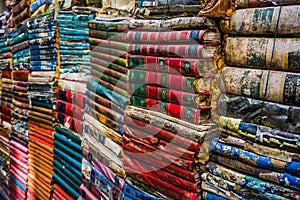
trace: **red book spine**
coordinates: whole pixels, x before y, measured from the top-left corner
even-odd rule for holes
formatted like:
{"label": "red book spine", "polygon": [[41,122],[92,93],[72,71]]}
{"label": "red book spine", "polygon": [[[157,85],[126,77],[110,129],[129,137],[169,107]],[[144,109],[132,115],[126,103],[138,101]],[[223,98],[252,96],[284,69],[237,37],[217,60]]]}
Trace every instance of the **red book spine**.
{"label": "red book spine", "polygon": [[123,144],[123,150],[125,151],[133,152],[133,154],[131,154],[131,156],[139,160],[141,160],[147,163],[156,167],[157,168],[162,169],[178,176],[188,180],[192,181],[192,182],[200,180],[201,177],[200,176],[197,172],[186,170],[173,164],[171,164],[167,165],[167,164],[157,159],[146,154],[144,154],[140,151],[134,148],[130,147],[125,144]]}
{"label": "red book spine", "polygon": [[143,131],[139,129],[130,127],[124,124],[123,129],[123,133],[127,135],[128,137],[154,147],[153,150],[161,150],[173,156],[180,157],[180,158],[192,161],[196,160],[195,159],[195,153],[185,149],[173,144],[151,136],[152,135],[148,133],[145,138]]}
{"label": "red book spine", "polygon": [[192,161],[181,159],[164,152],[161,150],[157,150],[155,147],[151,146],[148,145],[137,140],[128,138],[127,137],[123,135],[123,141],[128,142],[126,145],[132,148],[135,148],[139,150],[144,153],[152,153],[149,155],[153,156],[163,162],[169,163],[173,163],[178,166],[188,170],[193,170],[194,162]]}
{"label": "red book spine", "polygon": [[209,57],[203,57],[202,51],[205,46],[206,45],[168,45],[144,44],[140,45],[136,44],[128,44],[127,48],[127,52],[135,54],[147,55],[158,56],[182,57],[205,58],[211,58]]}
{"label": "red book spine", "polygon": [[177,187],[169,183],[163,181],[158,178],[153,177],[145,174],[140,174],[136,171],[135,173],[128,173],[128,177],[129,176],[134,179],[142,181],[143,183],[152,187],[158,191],[164,194],[177,200],[194,200],[198,199],[200,194],[198,193],[188,191],[179,187]]}
{"label": "red book spine", "polygon": [[136,159],[132,157],[130,157],[125,154],[123,158],[124,166],[128,169],[127,172],[131,173],[131,169],[133,169],[133,170],[144,174],[144,173],[150,176],[155,177],[162,180],[172,184],[181,188],[184,188],[194,192],[200,192],[199,182],[190,182],[186,180],[184,180],[175,175],[174,175],[162,170],[163,169],[158,169],[154,167]]}
{"label": "red book spine", "polygon": [[[176,90],[184,91],[192,93],[195,93],[194,86],[193,88],[193,83],[196,79],[192,77],[186,77],[186,76],[170,74],[164,73],[147,71],[132,69],[129,74],[129,80],[130,82],[134,82],[141,83],[149,85],[156,85],[158,86]],[[200,88],[203,90],[206,88]]]}
{"label": "red book spine", "polygon": [[83,121],[83,116],[85,111],[78,106],[77,106],[74,104],[66,102],[61,100],[57,100],[56,103],[56,107],[59,113],[60,112],[61,112],[69,116],[77,119]]}

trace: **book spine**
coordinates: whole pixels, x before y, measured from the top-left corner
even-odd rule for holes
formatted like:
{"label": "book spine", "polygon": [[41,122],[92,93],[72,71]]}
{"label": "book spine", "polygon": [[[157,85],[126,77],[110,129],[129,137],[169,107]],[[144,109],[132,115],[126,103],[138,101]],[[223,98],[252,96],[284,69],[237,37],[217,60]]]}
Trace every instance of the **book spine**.
{"label": "book spine", "polygon": [[114,56],[110,56],[112,55],[97,52],[93,52],[92,50],[91,55],[91,56],[96,58],[99,59],[107,61],[121,66],[126,67],[128,66],[127,60],[125,59]]}
{"label": "book spine", "polygon": [[192,83],[194,82],[195,78],[191,77],[187,77],[183,76],[164,73],[155,72],[147,71],[137,70],[131,69],[129,75],[129,81],[147,84],[151,84],[160,85],[161,87],[165,87],[176,90],[182,90],[188,92],[194,92],[193,85]]}
{"label": "book spine", "polygon": [[[232,14],[230,22],[229,30],[230,34],[249,35],[269,35],[273,36],[276,32],[278,36],[281,35],[296,36],[300,36],[299,19],[300,5],[296,5],[292,6],[273,7],[261,8],[255,8],[241,9],[235,10]],[[240,18],[240,16],[246,16],[243,21]],[[279,26],[277,28],[277,22],[279,22]]]}
{"label": "book spine", "polygon": [[247,67],[265,69],[274,69],[286,71],[293,71],[300,72],[300,52],[299,48],[294,48],[300,45],[300,39],[296,38],[278,38],[274,39],[270,38],[264,38],[242,37],[228,37],[226,40],[226,55],[225,53],[226,64],[230,66]]}
{"label": "book spine", "polygon": [[185,92],[180,91],[166,88],[147,85],[136,83],[131,82],[129,86],[130,90],[130,94],[133,94],[138,96],[151,98],[156,99],[163,101],[180,105],[185,106],[196,108],[202,108],[200,107],[210,106],[210,98],[211,94],[210,93],[204,94],[196,94]]}
{"label": "book spine", "polygon": [[100,46],[91,46],[91,50],[95,52],[103,53],[108,54],[110,55],[119,57],[124,58],[126,57],[127,53],[126,51],[121,51],[116,49],[108,48]]}
{"label": "book spine", "polygon": [[94,64],[100,65],[103,66],[108,66],[106,67],[115,71],[119,72],[123,74],[127,74],[128,73],[128,69],[119,65],[103,60],[92,57],[91,58],[91,63]]}
{"label": "book spine", "polygon": [[123,51],[127,51],[128,45],[127,43],[118,42],[114,41],[107,40],[103,40],[95,38],[89,38],[89,41],[91,45],[93,45],[98,46],[98,45],[103,47],[117,49]]}
{"label": "book spine", "polygon": [[175,175],[169,173],[160,169],[158,170],[154,167],[138,160],[134,158],[130,157],[125,154],[123,158],[124,164],[124,166],[132,169],[138,171],[146,171],[146,174],[150,176],[158,178],[165,181],[173,184],[179,187],[195,192],[199,192],[197,185],[199,183],[192,183],[188,181],[184,180],[180,178]]}
{"label": "book spine", "polygon": [[[127,174],[130,176],[130,177],[135,179],[140,180],[144,183],[152,187],[158,191],[171,197],[178,200],[195,200],[197,199],[199,194],[198,193],[194,193],[180,188],[166,182],[160,180],[160,179],[144,174],[138,174],[136,170],[135,172]],[[172,192],[175,191],[177,192]]]}
{"label": "book spine", "polygon": [[95,30],[89,30],[89,35],[94,38],[104,39],[105,40],[109,39],[116,40],[126,41],[127,39],[127,33],[111,32]]}
{"label": "book spine", "polygon": [[207,30],[192,30],[190,31],[179,31],[159,32],[151,32],[133,31],[129,31],[127,34],[127,39],[131,41],[150,42],[158,42],[156,41],[163,42],[181,42],[200,41],[204,41],[204,35],[206,31]]}
{"label": "book spine", "polygon": [[[159,139],[155,137],[151,137],[151,134],[147,133],[145,133],[141,130],[138,128],[134,128],[127,125],[124,125],[124,132],[123,132],[125,135],[138,141],[146,144],[147,145],[154,146],[152,145],[159,146],[164,146],[164,150],[163,151],[171,155],[182,158],[183,159],[193,161],[195,160],[195,153],[180,147],[171,143],[169,143],[161,139]],[[143,136],[147,136],[146,137],[144,140]],[[159,150],[159,148],[156,148],[156,150]]]}
{"label": "book spine", "polygon": [[[225,85],[225,92],[232,94],[244,96],[252,98],[265,100],[275,102],[298,106],[300,105],[300,93],[296,92],[300,90],[300,75],[295,73],[282,72],[278,71],[273,71],[254,69],[243,68],[225,67],[222,73]],[[230,81],[225,81],[230,79]]]}
{"label": "book spine", "polygon": [[104,98],[96,94],[89,90],[87,92],[87,101],[88,103],[91,99],[92,100],[102,105],[112,109],[120,113],[123,113],[124,111],[124,109],[115,104],[107,99]]}
{"label": "book spine", "polygon": [[[300,117],[300,107],[287,105],[260,100],[255,100],[251,98],[240,96],[233,95],[229,94],[221,94],[217,104],[222,108],[226,108],[226,116],[234,118],[241,119],[245,122],[252,123],[265,126],[279,130],[284,131],[300,134]],[[256,110],[256,112],[248,112],[251,110]],[[222,112],[220,109],[218,112]]]}
{"label": "book spine", "polygon": [[[160,161],[165,163],[167,165],[171,163],[173,163],[179,167],[183,168],[184,169],[192,171],[193,169],[193,161],[186,160],[179,158],[173,156],[162,151],[158,151],[153,147],[132,138],[127,138],[124,134],[123,137],[123,143],[125,142],[127,146],[141,152],[142,153],[149,154],[151,157],[156,158]],[[135,152],[137,151],[132,151]]]}
{"label": "book spine", "polygon": [[164,113],[173,117],[189,122],[193,124],[197,124],[201,123],[208,122],[210,115],[210,107],[208,107],[204,109],[196,109],[189,107],[182,106],[153,99],[146,98],[135,96],[131,96],[131,101],[132,105],[146,109],[154,109],[154,110],[159,112]]}
{"label": "book spine", "polygon": [[[136,44],[128,44],[127,51],[128,53],[146,55],[156,56],[177,57],[181,57],[202,58],[210,58],[214,57],[212,52],[217,48],[215,46],[203,45],[166,45]],[[210,52],[205,49],[207,48],[211,48]]]}
{"label": "book spine", "polygon": [[180,58],[158,57],[148,56],[132,55],[128,55],[128,64],[130,68],[134,68],[146,70],[151,71],[156,71],[174,74],[178,74],[179,73],[183,75],[191,76],[195,76],[197,77],[202,75],[202,74],[215,72],[214,71],[214,66],[213,59],[190,59]]}
{"label": "book spine", "polygon": [[169,142],[173,141],[175,145],[176,144],[185,148],[187,143],[188,145],[189,143],[188,147],[189,145],[188,149],[195,152],[199,152],[199,143],[188,138],[183,137],[171,132],[155,126],[144,122],[127,115],[125,115],[124,121],[126,122],[125,123],[129,124],[129,126],[137,128],[141,128],[145,131],[149,133],[151,133],[155,132],[157,137]]}

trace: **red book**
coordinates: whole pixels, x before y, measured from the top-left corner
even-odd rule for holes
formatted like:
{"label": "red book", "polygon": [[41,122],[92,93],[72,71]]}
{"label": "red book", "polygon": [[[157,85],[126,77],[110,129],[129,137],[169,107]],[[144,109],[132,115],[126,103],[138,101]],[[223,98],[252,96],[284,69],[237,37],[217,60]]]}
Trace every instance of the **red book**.
{"label": "red book", "polygon": [[86,96],[83,94],[77,93],[73,91],[65,89],[59,88],[57,94],[57,98],[64,101],[74,104],[82,108],[86,107],[85,106]]}
{"label": "red book", "polygon": [[132,95],[130,100],[132,105],[143,108],[149,110],[160,112],[179,119],[185,121],[189,122],[193,124],[204,124],[209,122],[210,118],[210,113],[211,107],[209,106],[203,107],[198,109],[179,105],[165,102],[154,99],[146,98],[135,96]]}
{"label": "red book", "polygon": [[57,112],[60,112],[65,114],[69,116],[77,119],[83,121],[84,109],[83,109],[76,105],[71,103],[66,102],[61,100],[57,100],[56,103]]}
{"label": "red book", "polygon": [[211,74],[207,76],[199,78],[185,76],[165,73],[149,71],[139,70],[135,69],[131,69],[129,73],[129,81],[143,84],[148,85],[154,85],[160,87],[193,93],[195,94],[196,93],[200,94],[209,91],[211,91],[211,80],[213,79],[214,75],[215,74]]}
{"label": "red book", "polygon": [[127,48],[127,52],[129,53],[141,55],[162,56],[170,57],[191,58],[201,58],[205,59],[209,58],[213,58],[215,50],[216,50],[217,46],[215,45],[196,45],[198,44],[192,45],[168,45],[162,44],[164,45],[154,44],[128,44]]}
{"label": "red book", "polygon": [[154,147],[141,142],[132,138],[129,138],[124,135],[123,136],[123,143],[125,143],[124,145],[142,152],[142,153],[146,153],[155,158],[159,160],[168,164],[170,164],[172,163],[180,167],[191,171],[194,169],[194,164],[196,164],[192,161],[183,159],[169,154],[161,150],[158,150]]}
{"label": "red book", "polygon": [[129,89],[130,93],[138,96],[151,98],[156,99],[167,102],[190,107],[199,108],[212,105],[211,104],[211,97],[212,91],[209,90],[201,92],[202,93],[198,94],[176,90],[163,87],[148,85],[140,83],[136,83],[132,82],[129,85]]}
{"label": "red book", "polygon": [[192,152],[179,146],[178,146],[171,142],[167,142],[161,139],[152,136],[153,133],[155,133],[154,131],[151,135],[151,133],[144,132],[143,130],[131,127],[127,124],[123,126],[123,133],[129,138],[131,138],[137,140],[150,146],[154,146],[157,150],[161,150],[169,154],[173,155],[177,157],[180,157],[184,159],[194,161],[195,159],[195,152]]}
{"label": "red book", "polygon": [[182,179],[175,175],[169,173],[161,169],[156,168],[151,165],[149,165],[144,162],[128,156],[125,154],[123,158],[124,166],[126,170],[127,173],[136,172],[142,173],[162,180],[181,188],[183,188],[193,192],[200,192],[200,181],[194,182],[192,182]]}
{"label": "red book", "polygon": [[[195,200],[199,199],[199,195],[201,195],[200,193],[196,192],[191,192],[187,190],[180,188],[182,187],[177,187],[171,184],[161,180],[158,178],[145,174],[139,174],[138,171],[135,171],[131,169],[132,173],[128,173],[127,175],[132,178],[140,181],[143,183],[152,187],[158,191],[168,196],[177,200]],[[127,169],[125,166],[125,170],[127,170]]]}

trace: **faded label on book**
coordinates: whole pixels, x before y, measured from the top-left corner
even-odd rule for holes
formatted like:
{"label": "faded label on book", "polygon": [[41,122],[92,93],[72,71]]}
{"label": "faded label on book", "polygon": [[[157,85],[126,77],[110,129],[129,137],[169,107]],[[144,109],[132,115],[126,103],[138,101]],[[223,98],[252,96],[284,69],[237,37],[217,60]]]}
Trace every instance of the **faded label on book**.
{"label": "faded label on book", "polygon": [[269,32],[273,31],[271,29],[272,20],[274,12],[274,8],[268,8],[266,9],[256,9],[254,12],[253,18],[253,22],[252,31],[257,31],[257,29],[261,29],[267,31],[265,32]]}
{"label": "faded label on book", "polygon": [[252,39],[254,40],[249,40],[247,48],[247,64],[250,66],[260,66],[262,67],[266,66],[266,59],[268,40],[264,40]]}
{"label": "faded label on book", "polygon": [[300,75],[292,74],[287,74],[286,77],[284,87],[283,101],[284,103],[295,104],[299,104],[300,100]]}
{"label": "faded label on book", "polygon": [[288,68],[291,69],[299,69],[300,67],[300,51],[296,51],[292,52],[289,52],[288,55]]}

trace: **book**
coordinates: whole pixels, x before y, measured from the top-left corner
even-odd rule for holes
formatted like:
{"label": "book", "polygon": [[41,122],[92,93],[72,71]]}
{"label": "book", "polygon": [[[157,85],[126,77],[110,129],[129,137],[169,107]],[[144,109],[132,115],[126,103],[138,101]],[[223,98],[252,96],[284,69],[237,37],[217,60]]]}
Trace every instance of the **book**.
{"label": "book", "polygon": [[222,93],[219,98],[217,110],[219,114],[228,117],[240,119],[248,123],[253,123],[284,131],[295,133],[300,134],[300,118],[299,120],[300,112],[300,107],[295,106],[291,106],[262,100],[256,100],[252,98],[235,95]]}
{"label": "book", "polygon": [[132,82],[150,85],[154,85],[159,87],[163,87],[176,90],[183,91],[191,93],[195,93],[200,94],[204,92],[210,91],[211,86],[211,82],[214,77],[214,75],[199,78],[182,76],[183,75],[177,75],[152,71],[145,71],[141,70],[131,69],[129,73],[129,82],[132,83]]}
{"label": "book", "polygon": [[300,106],[300,94],[298,94],[300,87],[299,83],[300,81],[300,74],[270,70],[265,70],[244,68],[226,67],[222,70],[222,77],[224,85],[224,92],[231,94],[239,95],[249,97],[254,99],[258,99],[286,104],[296,106]]}
{"label": "book", "polygon": [[106,31],[113,32],[111,31],[119,32],[128,31],[129,27],[129,23],[125,21],[110,22],[104,21],[92,20],[90,21],[89,22],[89,28],[92,29],[104,31]]}
{"label": "book", "polygon": [[300,5],[292,5],[294,6],[270,7],[262,8],[258,8],[238,9],[233,12],[230,20],[229,31],[230,34],[241,35],[263,35],[274,36],[276,32],[276,36],[300,36],[299,22],[300,18],[299,14],[300,10]]}
{"label": "book", "polygon": [[157,44],[128,44],[127,48],[127,52],[133,54],[145,55],[158,56],[172,57],[189,58],[202,58],[200,59],[212,58],[214,57],[214,53],[217,47],[217,45],[207,45],[205,44],[201,45],[197,44],[189,45],[171,45],[161,44],[163,45]]}
{"label": "book", "polygon": [[237,0],[235,3],[238,9],[239,8],[243,8],[260,7],[266,7],[275,6],[292,5],[299,5],[300,3],[300,1],[298,0],[277,0],[269,2],[270,1],[261,1],[243,0]]}
{"label": "book", "polygon": [[132,105],[146,109],[155,111],[163,113],[171,116],[181,120],[189,122],[193,124],[199,124],[208,123],[210,119],[210,113],[211,107],[207,106],[200,109],[192,108],[165,102],[154,99],[146,98],[135,96],[132,95],[130,99]]}
{"label": "book", "polygon": [[182,58],[160,57],[128,54],[128,68],[135,68],[150,71],[155,71],[162,72],[170,74],[175,74],[179,75],[179,73],[183,75],[190,76],[194,76],[198,77],[204,75],[202,74],[215,73],[217,68],[214,66],[214,62],[212,58],[205,59],[201,59],[195,58],[197,59]]}
{"label": "book", "polygon": [[300,38],[277,38],[251,37],[228,37],[226,40],[225,56],[226,64],[232,66],[255,68],[268,69],[273,69],[287,71],[300,71]]}
{"label": "book", "polygon": [[156,99],[167,102],[190,107],[199,108],[212,105],[211,104],[211,91],[207,90],[208,91],[204,91],[200,94],[191,93],[178,90],[175,90],[167,88],[137,83],[131,82],[129,85],[129,93],[134,95]]}
{"label": "book", "polygon": [[211,19],[204,17],[175,17],[177,18],[173,18],[164,20],[159,19],[159,20],[152,19],[154,20],[148,19],[150,20],[135,19],[131,19],[129,22],[129,27],[132,29],[150,29],[154,30],[165,29],[190,29],[204,27],[216,27],[216,22],[212,19]]}
{"label": "book", "polygon": [[132,41],[136,43],[142,42],[143,43],[163,43],[163,44],[167,42],[172,43],[192,43],[197,44],[198,42],[203,43],[220,43],[221,41],[221,35],[217,29],[206,29],[202,30],[191,30],[173,31],[155,32],[134,30],[130,30],[127,34],[127,40]]}

